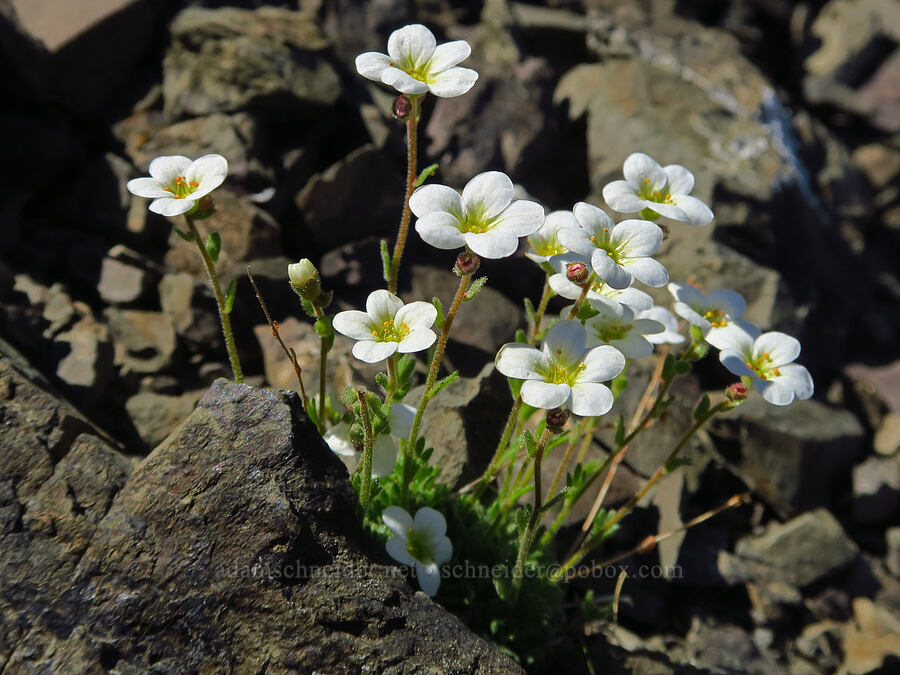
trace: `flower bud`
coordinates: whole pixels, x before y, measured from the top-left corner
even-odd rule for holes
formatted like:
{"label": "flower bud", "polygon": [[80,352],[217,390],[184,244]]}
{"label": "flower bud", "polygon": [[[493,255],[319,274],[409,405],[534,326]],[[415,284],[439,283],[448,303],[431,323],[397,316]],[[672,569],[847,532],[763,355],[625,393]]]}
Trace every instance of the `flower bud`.
{"label": "flower bud", "polygon": [[581,262],[572,262],[567,265],[566,272],[566,276],[568,280],[580,286],[587,282],[591,272],[587,265]]}
{"label": "flower bud", "polygon": [[545,417],[547,429],[555,433],[560,433],[567,422],[569,417],[568,411],[565,408],[559,407],[548,411],[547,412]]}
{"label": "flower bud", "polygon": [[198,200],[188,213],[189,216],[195,220],[202,220],[208,218],[216,212],[214,200],[211,195],[206,195]]}
{"label": "flower bud", "polygon": [[362,427],[359,423],[354,422],[349,429],[349,438],[351,443],[354,447],[359,448],[363,446],[365,442],[365,433]]}
{"label": "flower bud", "polygon": [[477,271],[480,265],[480,259],[478,255],[469,251],[463,251],[458,255],[454,269],[454,272],[459,276],[472,275]]}
{"label": "flower bud", "polygon": [[727,386],[725,393],[728,400],[734,402],[744,401],[748,397],[749,391],[748,386],[741,382],[737,382]]}
{"label": "flower bud", "polygon": [[297,294],[302,298],[311,302],[315,302],[321,294],[321,283],[318,271],[309,259],[303,259],[297,263],[288,265],[289,280],[292,287]]}
{"label": "flower bud", "polygon": [[400,120],[406,120],[410,114],[412,106],[409,100],[406,96],[401,95],[394,99],[392,107],[393,118]]}

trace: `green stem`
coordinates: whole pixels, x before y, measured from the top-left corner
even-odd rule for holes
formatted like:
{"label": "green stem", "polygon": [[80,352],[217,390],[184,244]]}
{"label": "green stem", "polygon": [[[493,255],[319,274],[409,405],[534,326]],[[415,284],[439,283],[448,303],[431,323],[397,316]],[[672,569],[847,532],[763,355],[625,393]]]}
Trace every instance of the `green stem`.
{"label": "green stem", "polygon": [[371,497],[372,481],[372,469],[374,440],[374,436],[366,400],[365,392],[361,390],[357,390],[358,401],[359,400],[365,435],[363,455],[360,466],[361,475],[360,492],[360,502],[362,506],[363,512],[367,511]]}
{"label": "green stem", "polygon": [[541,465],[544,452],[552,432],[546,428],[541,437],[536,450],[534,460],[534,504],[530,519],[522,535],[513,574],[512,591],[512,603],[516,603],[521,587],[525,563],[532,546],[535,530],[541,519],[542,495],[541,476]]}
{"label": "green stem", "polygon": [[588,279],[583,285],[580,295],[571,309],[566,318],[568,320],[572,320],[577,316],[580,309],[585,300],[590,289],[596,277],[596,273],[592,273],[588,278]]}
{"label": "green stem", "polygon": [[389,284],[388,289],[392,294],[397,292],[399,269],[406,242],[411,215],[409,203],[417,178],[417,129],[419,114],[419,96],[409,96],[410,110],[407,120],[407,172],[406,189],[401,220],[391,262]]}
{"label": "green stem", "polygon": [[529,344],[533,345],[537,342],[543,317],[546,311],[547,306],[554,293],[550,286],[548,277],[545,283],[539,305],[535,312],[533,329],[532,334],[529,340]]}
{"label": "green stem", "polygon": [[229,314],[226,308],[226,301],[221,289],[214,264],[198,231],[191,216],[185,215],[188,228],[197,246],[203,261],[206,271],[214,292],[227,351],[235,382],[243,383],[243,373],[237,352]]}
{"label": "green stem", "polygon": [[[319,400],[317,410],[317,427],[320,434],[324,434],[325,428],[325,412],[326,408],[325,399],[327,368],[327,355],[329,350],[326,337],[320,336],[319,393]],[[325,317],[324,310],[316,303],[314,307],[317,318],[321,319]]]}
{"label": "green stem", "polygon": [[504,452],[507,448],[518,421],[519,411],[523,402],[520,394],[514,402],[499,442],[496,448],[492,459],[488,467],[482,475],[475,481],[464,487],[461,491],[464,492],[474,487],[473,495],[477,499],[482,495],[488,484],[492,481],[500,467],[500,463]]}

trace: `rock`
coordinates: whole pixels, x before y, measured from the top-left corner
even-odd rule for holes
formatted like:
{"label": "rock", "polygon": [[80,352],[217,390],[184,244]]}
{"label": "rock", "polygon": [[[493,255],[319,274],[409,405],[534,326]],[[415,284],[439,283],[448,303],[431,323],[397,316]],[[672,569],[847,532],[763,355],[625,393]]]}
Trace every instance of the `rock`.
{"label": "rock", "polygon": [[138,302],[143,299],[158,277],[157,271],[153,269],[141,255],[121,245],[117,245],[111,248],[102,262],[98,287],[98,292],[100,296],[106,303],[116,305],[126,305]]}
{"label": "rock", "polygon": [[163,275],[158,287],[161,308],[164,313],[172,318],[176,332],[189,352],[203,354],[224,352],[224,342],[213,292],[209,284],[186,272]]}
{"label": "rock", "polygon": [[873,448],[880,454],[888,456],[896,454],[900,446],[900,415],[893,413],[888,413],[883,419],[875,434],[873,441]]}
{"label": "rock", "polygon": [[[379,671],[394,669],[470,673],[514,673],[523,671],[421,593],[416,593],[385,564],[388,556],[364,541],[345,469],[325,445],[300,409],[297,396],[218,380],[184,424],[137,467],[99,525],[74,571],[66,570],[66,593],[13,595],[11,610],[34,617],[8,645],[7,669],[84,672],[113,667],[123,672],[165,669],[180,672],[207,669],[246,671],[265,669],[329,672],[355,662]],[[44,558],[27,558],[16,548],[16,579],[37,571]],[[366,557],[366,550],[378,550],[378,563]]]}
{"label": "rock", "polygon": [[863,430],[856,417],[846,411],[833,408],[812,400],[795,402],[789,407],[772,406],[759,397],[753,396],[729,415],[713,419],[708,428],[717,449],[729,466],[758,496],[783,517],[811,508],[829,505],[834,495],[834,486],[843,479],[862,452],[864,440]]}
{"label": "rock", "polygon": [[172,368],[175,363],[177,340],[173,321],[170,316],[157,312],[111,308],[105,311],[115,348],[115,363],[120,369],[120,375],[155,373]]}
{"label": "rock", "polygon": [[190,8],[181,12],[170,26],[172,42],[164,61],[163,91],[166,117],[173,120],[185,115],[202,115],[219,112],[229,113],[251,108],[272,110],[281,115],[311,115],[334,103],[339,97],[341,88],[337,73],[320,52],[328,45],[313,20],[308,15],[267,6],[254,11],[235,8],[210,9]]}
{"label": "rock", "polygon": [[154,448],[166,438],[173,429],[190,415],[203,392],[192,392],[179,396],[167,395],[149,392],[141,392],[129,398],[125,405],[127,412],[141,439],[148,448]]}
{"label": "rock", "polygon": [[900,456],[891,458],[871,457],[853,468],[853,512],[856,520],[864,524],[896,522],[896,517],[900,503]]}
{"label": "rock", "polygon": [[856,598],[853,603],[855,623],[847,626],[844,632],[842,646],[845,656],[842,670],[852,675],[860,675],[878,670],[883,666],[890,669],[892,664],[896,666],[900,649],[898,645],[898,635],[900,635],[900,621],[884,609],[877,606],[866,598]]}
{"label": "rock", "polygon": [[874,186],[879,189],[887,187],[900,173],[900,150],[886,145],[875,143],[870,143],[856,148],[852,155],[854,163],[859,167]]}
{"label": "rock", "polygon": [[66,386],[66,390],[86,409],[91,409],[99,402],[113,378],[114,351],[107,326],[88,316],[76,322],[69,330],[60,333],[55,337],[54,345],[64,350],[68,347],[68,352],[61,359],[56,368],[56,375]]}
{"label": "rock", "polygon": [[804,588],[842,570],[852,563],[859,553],[858,547],[846,534],[836,519],[826,509],[818,509],[803,514],[783,524],[779,523],[772,524],[763,535],[745,537],[736,544],[734,557],[724,554],[720,557],[720,565],[726,578],[735,579],[745,576],[747,580],[784,582],[800,588]]}
{"label": "rock", "polygon": [[401,213],[405,182],[402,175],[381,150],[369,145],[358,149],[310,180],[296,198],[296,203],[313,243],[319,251],[324,251],[373,235],[393,235],[397,227]]}
{"label": "rock", "polygon": [[759,675],[786,675],[787,670],[780,667],[771,657],[756,646],[750,634],[738,626],[730,625],[711,625],[700,620],[695,620],[686,641],[687,642],[689,663],[701,668],[706,668],[714,672],[730,672],[753,673]]}
{"label": "rock", "polygon": [[887,551],[885,562],[886,566],[890,573],[896,577],[900,578],[900,525],[886,529],[885,536]]}

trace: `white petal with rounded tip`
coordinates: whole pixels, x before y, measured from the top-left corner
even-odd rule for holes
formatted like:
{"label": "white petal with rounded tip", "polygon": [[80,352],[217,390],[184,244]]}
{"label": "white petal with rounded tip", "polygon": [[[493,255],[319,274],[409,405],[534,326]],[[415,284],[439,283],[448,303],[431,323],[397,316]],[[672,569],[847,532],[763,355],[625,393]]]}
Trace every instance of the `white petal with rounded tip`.
{"label": "white petal with rounded tip", "polygon": [[411,328],[416,327],[423,327],[428,328],[434,325],[437,315],[437,311],[433,304],[422,301],[415,301],[405,305],[396,312],[395,319],[395,323],[404,323]]}
{"label": "white petal with rounded tip", "polygon": [[324,435],[323,438],[330,449],[338,455],[347,456],[356,456],[356,451],[349,439],[349,424],[342,422],[329,429]]}
{"label": "white petal with rounded tip", "polygon": [[579,373],[578,382],[606,382],[620,375],[625,366],[625,358],[619,350],[609,345],[602,345],[589,350],[585,356],[583,361],[585,368]]}
{"label": "white petal with rounded tip", "polygon": [[552,359],[561,364],[572,364],[581,359],[585,349],[586,336],[584,328],[580,321],[572,320],[564,320],[556,323],[548,331],[544,341],[544,354],[552,354]]}
{"label": "white petal with rounded tip", "polygon": [[452,543],[448,537],[444,536],[435,542],[434,553],[434,562],[439,565],[448,561],[452,558],[453,552],[453,548]]}
{"label": "white petal with rounded tip", "polygon": [[443,515],[438,511],[429,507],[421,507],[415,514],[413,526],[416,531],[428,533],[429,538],[433,539],[437,539],[444,536],[446,532],[446,521]]}
{"label": "white petal with rounded tip", "polygon": [[395,466],[398,451],[395,439],[385,435],[381,435],[376,438],[373,448],[372,469],[372,475],[376,477],[384,477],[391,474]]}
{"label": "white petal with rounded tip", "polygon": [[468,42],[461,40],[457,40],[438,45],[434,50],[429,63],[429,73],[436,74],[455,66],[468,58],[471,53],[471,48]]}
{"label": "white petal with rounded tip", "polygon": [[341,334],[356,340],[372,340],[373,322],[367,313],[356,310],[347,310],[334,315],[333,324],[334,329]]}
{"label": "white petal with rounded tip", "polygon": [[228,166],[227,160],[223,156],[216,154],[208,154],[193,161],[187,171],[185,177],[189,184],[193,181],[199,184],[190,196],[193,200],[198,200],[222,184],[227,176]]}
{"label": "white petal with rounded tip", "polygon": [[196,201],[189,199],[176,199],[172,197],[157,198],[149,204],[149,210],[155,213],[168,217],[173,217],[188,212],[194,207]]}
{"label": "white petal with rounded tip", "polygon": [[690,193],[694,186],[694,176],[689,170],[680,165],[674,164],[663,167],[662,169],[666,176],[668,181],[667,190],[672,195],[686,195]]}
{"label": "white petal with rounded tip", "polygon": [[571,227],[579,227],[579,222],[572,211],[558,210],[547,214],[542,225],[541,232],[546,234],[555,233],[564,228]]}
{"label": "white petal with rounded tip", "polygon": [[385,84],[393,87],[402,93],[409,94],[423,94],[428,92],[428,86],[423,82],[414,78],[410,75],[395,67],[389,67],[382,72],[381,81]]}
{"label": "white petal with rounded tip", "polygon": [[754,333],[745,329],[743,325],[735,323],[717,332],[718,342],[720,343],[716,347],[723,351],[733,351],[739,353],[743,359],[747,359],[752,353],[756,337],[758,337],[758,333]]}
{"label": "white petal with rounded tip", "polygon": [[698,307],[706,304],[706,296],[697,288],[689,284],[677,282],[672,282],[668,284],[667,288],[676,300],[693,307]]}
{"label": "white petal with rounded tip", "polygon": [[407,566],[411,566],[415,564],[415,559],[409,553],[407,549],[407,542],[399,537],[392,537],[386,544],[386,550],[390,557],[400,564]]}
{"label": "white petal with rounded tip", "polygon": [[661,322],[657,320],[648,318],[635,318],[632,324],[632,329],[637,333],[644,336],[663,333],[666,329],[666,326]]}
{"label": "white petal with rounded tip", "polygon": [[756,357],[767,353],[773,366],[779,366],[791,363],[800,355],[801,345],[797,339],[782,332],[772,331],[763,334],[756,338],[753,347],[753,353]]}
{"label": "white petal with rounded tip", "polygon": [[652,255],[658,250],[663,240],[664,236],[661,228],[651,221],[635,219],[627,219],[616,225],[612,233],[612,240],[617,244],[625,244],[629,257],[640,257]]}
{"label": "white petal with rounded tip", "polygon": [[743,315],[746,310],[746,300],[738,293],[728,289],[717,289],[710,292],[707,298],[708,302],[711,307],[722,309],[731,319],[738,319]]}
{"label": "white petal with rounded tip", "polygon": [[683,222],[689,225],[696,226],[704,226],[710,223],[714,219],[714,215],[711,209],[702,201],[694,197],[687,195],[673,195],[672,200],[675,206],[679,208],[685,215]]}
{"label": "white petal with rounded tip", "polygon": [[443,212],[452,214],[460,218],[464,217],[465,206],[461,195],[455,190],[447,186],[435,184],[418,187],[412,194],[409,203],[411,211],[419,218],[432,213]]}
{"label": "white petal with rounded tip", "polygon": [[774,405],[783,406],[789,405],[795,398],[795,393],[790,382],[786,381],[780,378],[769,380],[764,380],[754,384],[765,400]]}
{"label": "white petal with rounded tip", "polygon": [[612,393],[609,388],[602,384],[585,382],[576,384],[572,387],[571,402],[571,409],[574,414],[587,417],[606,414],[612,407],[614,400]]}
{"label": "white petal with rounded tip", "polygon": [[389,506],[384,511],[382,515],[382,519],[386,526],[405,543],[407,539],[408,532],[413,526],[413,518],[407,511],[397,506]]}
{"label": "white petal with rounded tip", "polygon": [[558,240],[567,248],[574,252],[589,256],[596,248],[595,244],[591,241],[589,232],[585,229],[581,227],[567,227],[559,230],[557,234]]}
{"label": "white petal with rounded tip", "polygon": [[640,258],[630,258],[624,262],[624,266],[628,273],[638,280],[650,287],[656,288],[660,288],[666,285],[669,280],[669,275],[667,269],[658,261],[649,257],[642,257]]}
{"label": "white petal with rounded tip", "polygon": [[551,409],[562,406],[569,400],[571,389],[567,384],[552,384],[547,382],[535,380],[528,380],[523,383],[521,390],[522,401],[535,408]]}
{"label": "white petal with rounded tip", "polygon": [[415,408],[409,405],[401,403],[394,403],[391,408],[389,423],[391,434],[402,439],[407,439],[411,432],[416,412]]}
{"label": "white petal with rounded tip", "polygon": [[172,198],[172,194],[163,188],[159,182],[153,178],[145,177],[129,180],[126,186],[129,191],[136,196],[153,199],[160,198]]}
{"label": "white petal with rounded tip", "polygon": [[410,24],[392,32],[388,40],[388,53],[393,60],[400,61],[410,60],[417,66],[421,66],[431,58],[435,50],[436,40],[432,32],[422,24]]}
{"label": "white petal with rounded tip", "polygon": [[546,363],[543,353],[538,349],[522,343],[508,343],[501,348],[495,359],[495,366],[499,372],[508,377],[519,379],[530,379],[540,377],[538,370]]}
{"label": "white petal with rounded tip", "polygon": [[618,180],[610,183],[605,186],[602,191],[602,195],[608,206],[615,211],[622,213],[631,213],[640,211],[643,208],[642,201],[632,186],[626,181]]}
{"label": "white petal with rounded tip", "polygon": [[642,358],[649,355],[653,352],[653,345],[645,338],[636,332],[633,332],[618,340],[611,341],[611,345],[618,349],[628,358]]}
{"label": "white petal with rounded tip", "polygon": [[728,347],[734,342],[728,335],[733,331],[737,331],[750,334],[754,338],[759,335],[759,330],[753,331],[755,327],[747,322],[740,321],[736,322],[732,322],[722,327],[710,327],[704,336],[705,340],[712,346],[720,350]]}
{"label": "white petal with rounded tip", "polygon": [[151,176],[164,186],[172,186],[176,177],[184,177],[191,164],[191,160],[187,157],[175,155],[177,156],[164,156],[158,157],[151,161],[149,168],[149,172]]}
{"label": "white petal with rounded tip", "polygon": [[628,306],[636,311],[646,310],[652,307],[653,301],[650,295],[634,287],[629,287],[624,289],[613,291],[609,296],[617,302]]}
{"label": "white petal with rounded tip", "polygon": [[430,92],[436,96],[447,98],[459,96],[469,91],[474,85],[478,78],[478,73],[472,69],[460,67],[453,67],[449,69],[429,76],[427,85]]}
{"label": "white petal with rounded tip", "polygon": [[605,228],[612,230],[615,226],[615,223],[607,213],[598,207],[585,202],[577,202],[573,208],[573,212],[580,225],[590,233],[594,233]]}
{"label": "white petal with rounded tip", "polygon": [[417,561],[415,566],[417,579],[421,589],[427,596],[432,597],[436,595],[440,585],[441,579],[440,572],[437,565],[433,563],[425,565]]}
{"label": "white petal with rounded tip", "polygon": [[526,200],[517,200],[504,210],[498,218],[492,229],[517,237],[527,236],[536,232],[540,229],[544,221],[544,211],[542,206],[534,202]]}
{"label": "white petal with rounded tip", "polygon": [[730,349],[720,350],[719,358],[721,363],[732,373],[740,377],[756,377],[752,370],[747,366],[745,355],[740,352]]}
{"label": "white petal with rounded tip", "polygon": [[462,198],[467,211],[479,210],[484,218],[490,219],[495,217],[511,204],[514,192],[514,187],[512,181],[506,174],[496,171],[487,171],[476,176],[468,182],[463,191]]}
{"label": "white petal with rounded tip", "polygon": [[411,329],[407,336],[400,341],[396,350],[401,353],[411,353],[426,350],[436,341],[437,337],[433,331],[423,326],[418,326]]}
{"label": "white petal with rounded tip", "polygon": [[799,400],[805,400],[811,397],[814,392],[814,382],[808,370],[803,366],[796,364],[790,364],[780,368],[781,376],[779,378],[788,382]]}
{"label": "white petal with rounded tip", "polygon": [[507,257],[515,253],[518,247],[518,237],[501,232],[488,231],[484,233],[464,233],[465,243],[477,254],[485,258],[496,259]]}
{"label": "white petal with rounded tip", "polygon": [[355,66],[360,75],[374,81],[381,81],[381,77],[384,71],[389,68],[391,59],[388,55],[376,52],[366,52],[357,56],[355,60]]}
{"label": "white petal with rounded tip", "polygon": [[673,306],[674,312],[694,326],[698,327],[704,331],[708,331],[711,327],[710,322],[702,316],[686,303],[682,302],[675,302]]}
{"label": "white petal with rounded tip", "polygon": [[366,303],[366,312],[373,321],[380,323],[389,320],[393,320],[398,312],[403,306],[402,300],[397,296],[384,289],[379,289],[369,294]]}
{"label": "white petal with rounded tip", "polygon": [[465,235],[459,228],[459,222],[456,217],[448,213],[438,212],[432,212],[416,220],[415,229],[423,241],[436,248],[450,250],[463,247],[465,243]]}
{"label": "white petal with rounded tip", "polygon": [[615,263],[604,250],[596,249],[591,256],[591,266],[597,274],[606,284],[615,289],[626,289],[632,282],[632,276],[628,271],[621,266]]}
{"label": "white petal with rounded tip", "polygon": [[377,363],[387,358],[396,352],[398,347],[398,343],[394,342],[361,341],[354,344],[352,351],[353,356],[358,359],[367,363]]}
{"label": "white petal with rounded tip", "polygon": [[684,222],[687,220],[687,216],[681,208],[672,203],[664,203],[654,202],[646,200],[642,200],[642,206],[651,210],[663,216],[677,221]]}
{"label": "white petal with rounded tip", "polygon": [[580,297],[581,289],[572,282],[568,280],[564,274],[559,273],[550,276],[548,282],[552,290],[561,296],[568,299],[575,300]]}
{"label": "white petal with rounded tip", "polygon": [[[633,153],[624,161],[623,173],[628,184],[637,190],[648,184],[653,191],[658,191],[665,187],[667,178],[660,165],[645,153]],[[649,179],[648,183],[644,179]]]}

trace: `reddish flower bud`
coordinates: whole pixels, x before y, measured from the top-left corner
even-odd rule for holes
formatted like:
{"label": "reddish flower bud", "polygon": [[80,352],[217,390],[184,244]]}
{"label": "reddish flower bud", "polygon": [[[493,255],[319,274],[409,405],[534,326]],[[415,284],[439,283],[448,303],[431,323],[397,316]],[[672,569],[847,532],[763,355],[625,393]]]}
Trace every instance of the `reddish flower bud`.
{"label": "reddish flower bud", "polygon": [[458,255],[454,269],[454,272],[459,276],[465,276],[474,274],[478,269],[480,265],[480,259],[478,255],[469,251],[463,251]]}
{"label": "reddish flower bud", "polygon": [[750,392],[748,388],[743,382],[738,382],[732,384],[726,388],[726,396],[729,401],[736,402],[745,400]]}
{"label": "reddish flower bud", "polygon": [[569,412],[565,409],[560,407],[550,410],[548,410],[545,417],[547,428],[556,433],[560,433],[567,422],[569,417]]}
{"label": "reddish flower bud", "polygon": [[584,284],[589,278],[591,271],[583,262],[572,262],[567,265],[566,272],[567,278],[572,282],[580,286]]}
{"label": "reddish flower bud", "polygon": [[409,99],[405,96],[399,96],[393,101],[392,110],[394,118],[400,120],[406,120],[411,112],[412,107]]}

